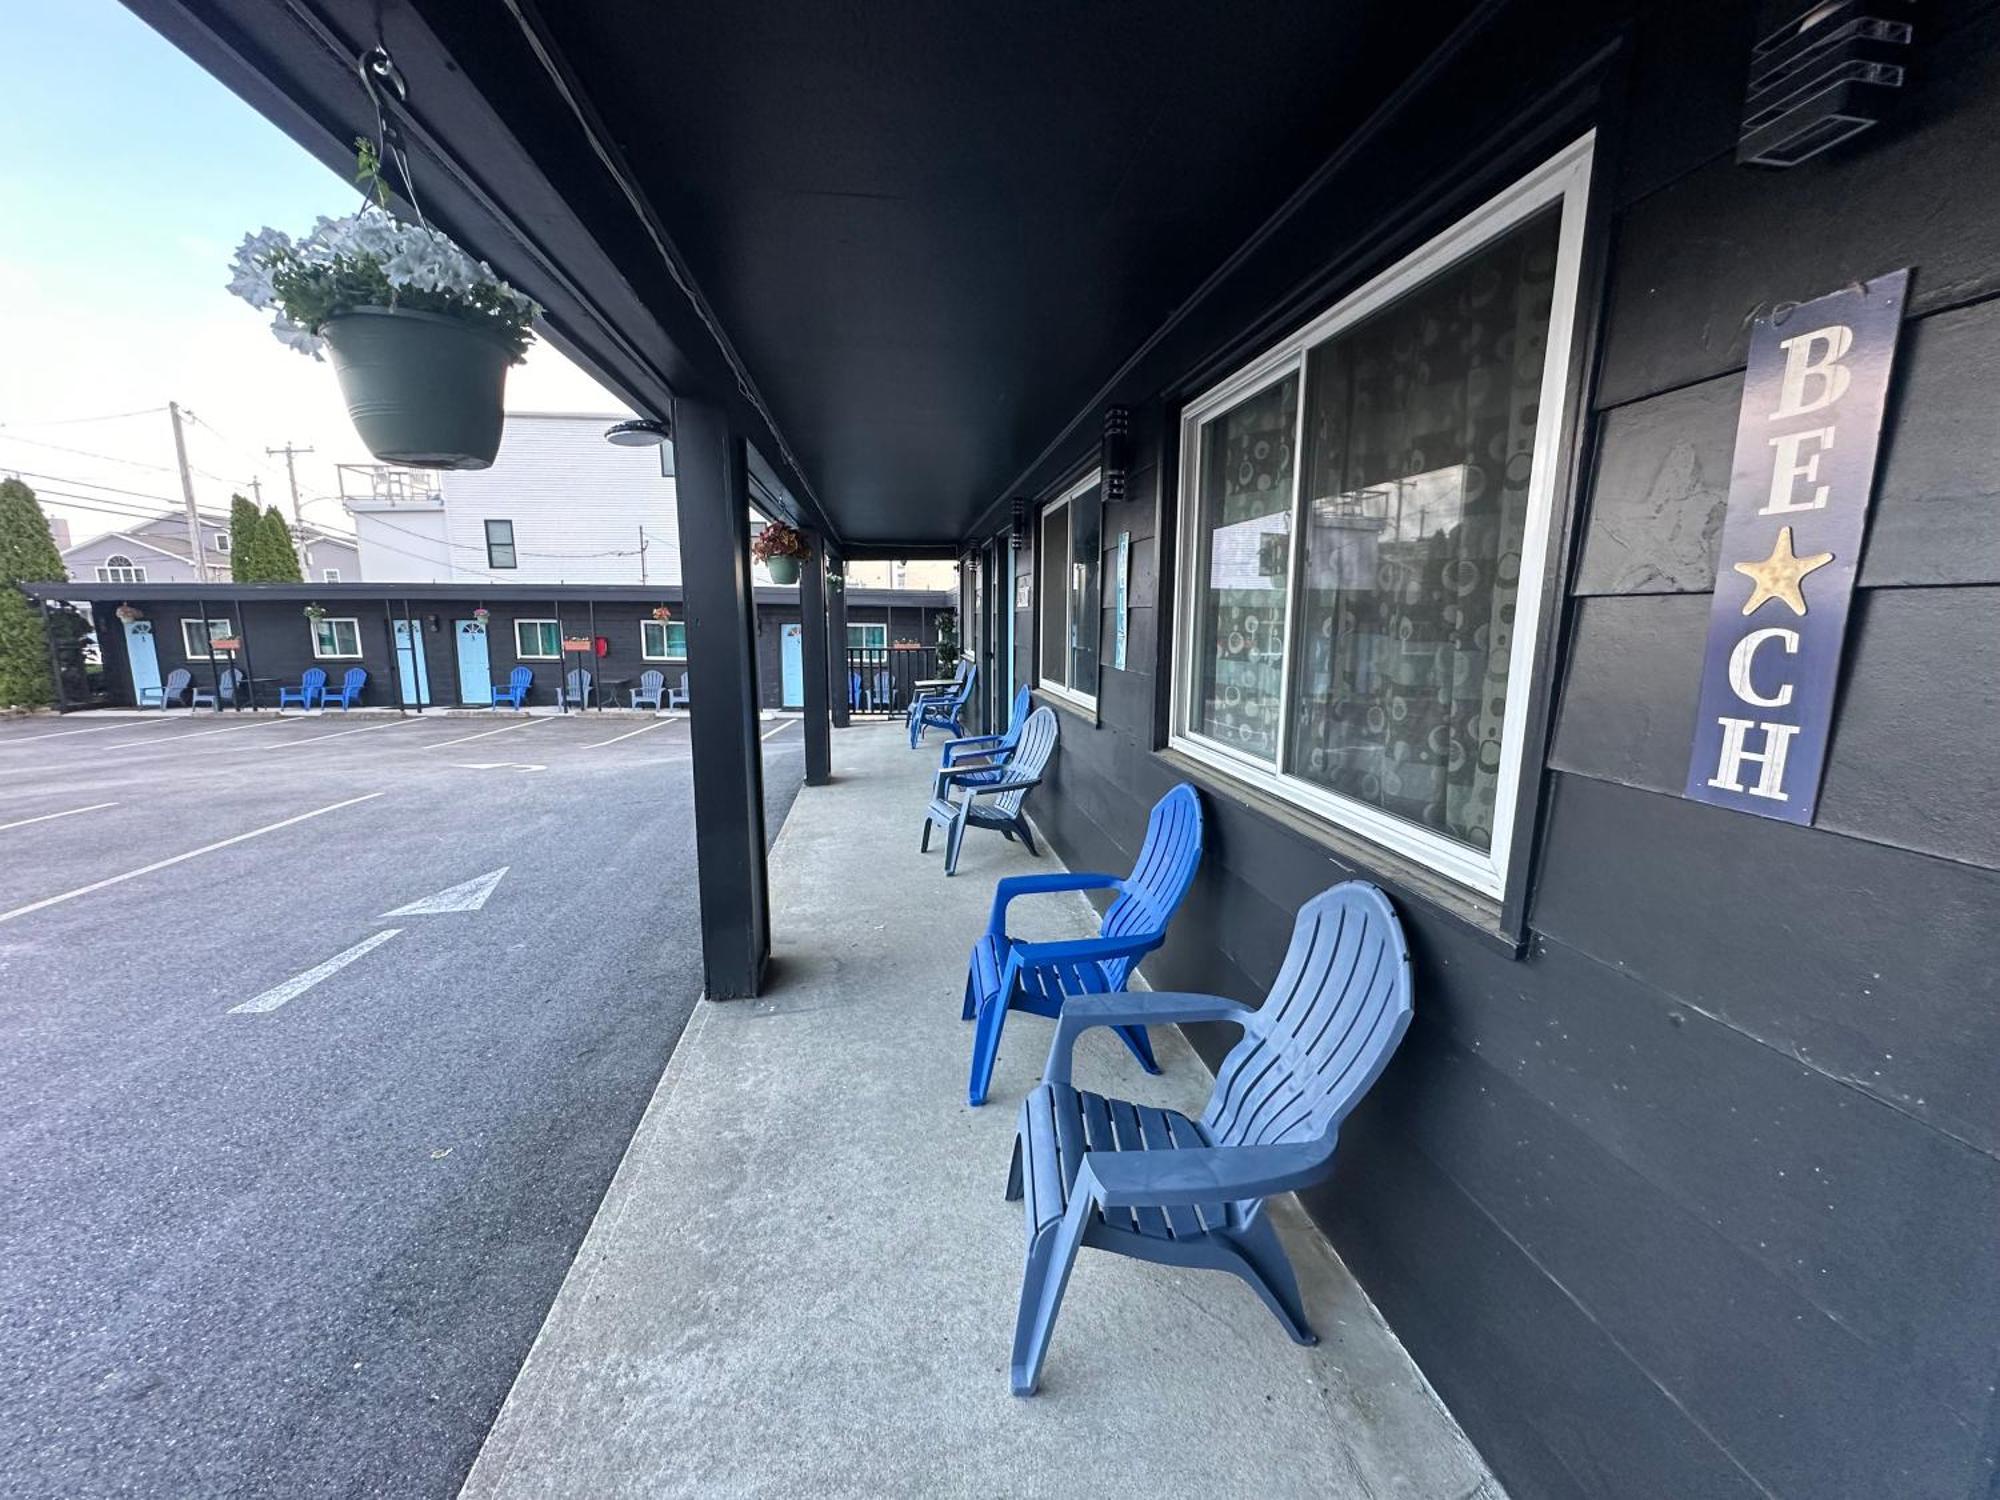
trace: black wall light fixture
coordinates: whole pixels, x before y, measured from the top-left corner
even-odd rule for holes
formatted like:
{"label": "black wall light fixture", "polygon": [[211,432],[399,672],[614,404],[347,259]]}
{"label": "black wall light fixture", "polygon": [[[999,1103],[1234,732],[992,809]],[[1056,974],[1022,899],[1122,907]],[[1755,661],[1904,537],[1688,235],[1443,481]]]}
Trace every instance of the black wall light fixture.
{"label": "black wall light fixture", "polygon": [[1126,406],[1112,406],[1106,409],[1103,420],[1101,456],[1103,502],[1109,504],[1121,502],[1126,498],[1131,460],[1131,412]]}
{"label": "black wall light fixture", "polygon": [[1738,163],[1782,167],[1795,166],[1882,121],[1905,82],[1914,29],[1908,18],[1912,0],[1820,0],[1807,6],[1788,0],[1761,13],[1769,29],[1754,47],[1737,157]]}

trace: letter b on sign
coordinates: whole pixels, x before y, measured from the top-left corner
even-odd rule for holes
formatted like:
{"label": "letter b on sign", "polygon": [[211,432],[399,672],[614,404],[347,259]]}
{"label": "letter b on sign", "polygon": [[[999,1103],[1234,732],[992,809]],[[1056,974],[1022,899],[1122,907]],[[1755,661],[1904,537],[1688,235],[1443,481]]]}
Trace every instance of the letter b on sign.
{"label": "letter b on sign", "polygon": [[1849,369],[1840,362],[1853,345],[1853,328],[1843,324],[1833,324],[1779,342],[1786,357],[1778,407],[1770,414],[1773,421],[1805,414],[1831,405],[1844,395],[1851,377]]}

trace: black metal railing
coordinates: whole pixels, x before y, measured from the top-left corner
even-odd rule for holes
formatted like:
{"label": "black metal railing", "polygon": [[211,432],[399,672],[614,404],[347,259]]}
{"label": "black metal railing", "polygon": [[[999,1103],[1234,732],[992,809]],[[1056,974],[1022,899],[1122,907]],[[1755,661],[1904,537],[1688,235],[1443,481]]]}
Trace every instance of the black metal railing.
{"label": "black metal railing", "polygon": [[905,713],[917,682],[940,677],[935,648],[912,646],[850,648],[847,653],[849,704],[851,714],[895,716]]}

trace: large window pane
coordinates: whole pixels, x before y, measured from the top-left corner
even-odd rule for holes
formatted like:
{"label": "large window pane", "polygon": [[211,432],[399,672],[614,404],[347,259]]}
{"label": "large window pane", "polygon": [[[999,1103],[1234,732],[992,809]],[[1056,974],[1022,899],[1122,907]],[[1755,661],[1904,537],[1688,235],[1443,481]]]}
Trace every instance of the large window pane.
{"label": "large window pane", "polygon": [[1066,686],[1069,643],[1067,612],[1067,582],[1069,547],[1069,507],[1059,505],[1045,510],[1041,521],[1037,559],[1037,606],[1039,617],[1040,680]]}
{"label": "large window pane", "polygon": [[1202,735],[1256,758],[1275,761],[1279,730],[1298,392],[1297,375],[1290,375],[1202,425],[1198,452],[1195,591],[1195,687],[1189,726]]}
{"label": "large window pane", "polygon": [[1485,851],[1491,846],[1509,667],[1560,218],[1551,208],[1311,352],[1307,369],[1305,546],[1289,772]]}
{"label": "large window pane", "polygon": [[1100,590],[1102,510],[1102,484],[1094,484],[1070,500],[1070,545],[1069,596],[1070,668],[1067,681],[1072,691],[1093,697],[1097,691],[1100,624]]}

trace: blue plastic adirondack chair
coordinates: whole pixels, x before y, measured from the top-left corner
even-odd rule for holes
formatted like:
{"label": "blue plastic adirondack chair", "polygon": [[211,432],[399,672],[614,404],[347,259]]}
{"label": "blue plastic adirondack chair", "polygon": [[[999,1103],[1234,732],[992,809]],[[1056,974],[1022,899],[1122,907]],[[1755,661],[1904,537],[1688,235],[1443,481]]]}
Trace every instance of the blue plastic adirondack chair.
{"label": "blue plastic adirondack chair", "polygon": [[190,708],[199,708],[205,705],[220,709],[222,704],[236,706],[237,696],[248,678],[241,668],[229,667],[218,674],[213,691],[198,687],[194,687],[190,700]]}
{"label": "blue plastic adirondack chair", "polygon": [[[1003,780],[985,780],[985,767],[938,772],[946,789],[928,804],[919,850],[927,852],[933,827],[946,830],[946,875],[954,873],[967,826],[995,828],[1010,840],[1018,836],[1034,856],[1039,854],[1022,807],[1027,791],[1038,783],[1057,741],[1058,727],[1054,710],[1044,707],[1029,717]],[[959,786],[956,799],[952,794],[953,782],[977,783]]]}
{"label": "blue plastic adirondack chair", "polygon": [[140,688],[138,698],[139,706],[143,707],[155,703],[164,710],[169,704],[178,702],[189,690],[191,682],[191,673],[182,667],[171,670],[163,684]]}
{"label": "blue plastic adirondack chair", "polygon": [[504,684],[495,682],[492,686],[492,705],[498,707],[504,702],[516,709],[521,709],[532,683],[533,674],[531,669],[523,665],[518,665],[511,670],[508,681]]}
{"label": "blue plastic adirondack chair", "polygon": [[314,667],[304,671],[299,688],[280,688],[278,702],[280,709],[290,703],[296,703],[305,708],[310,708],[318,704],[324,692],[327,675],[324,669]]}
{"label": "blue plastic adirondack chair", "polygon": [[575,668],[568,673],[559,695],[559,703],[565,707],[573,703],[580,709],[586,706],[592,692],[593,676],[587,669]]}
{"label": "blue plastic adirondack chair", "polygon": [[641,674],[640,686],[629,690],[630,706],[635,709],[644,704],[649,704],[656,712],[661,710],[665,691],[665,675],[656,669],[649,669]]}
{"label": "blue plastic adirondack chair", "polygon": [[348,668],[344,673],[341,685],[337,690],[328,690],[323,693],[321,701],[323,707],[339,706],[344,712],[359,699],[365,687],[368,674],[365,669],[357,666]]}
{"label": "blue plastic adirondack chair", "polygon": [[[1004,764],[1017,746],[1023,726],[1033,705],[1030,688],[1024,685],[1017,691],[1006,730],[1000,734],[954,738],[943,743],[939,770],[985,768],[989,773],[987,780],[999,780]],[[945,782],[940,778],[934,785],[934,796],[944,796]]]}
{"label": "blue plastic adirondack chair", "polygon": [[[1082,873],[1006,877],[998,883],[987,932],[971,952],[962,1016],[977,1022],[968,1087],[970,1105],[985,1103],[1005,1019],[1010,1008],[1057,1018],[1068,1000],[1079,995],[1121,992],[1141,959],[1164,941],[1167,929],[1192,880],[1202,852],[1202,815],[1196,789],[1184,782],[1168,792],[1152,809],[1142,847],[1130,876]],[[1104,914],[1097,938],[1031,944],[1010,939],[1005,929],[1009,902],[1024,894],[1110,889],[1119,893]],[[1160,1072],[1143,1025],[1118,1026],[1118,1033],[1148,1073]]]}
{"label": "blue plastic adirondack chair", "polygon": [[[1292,1269],[1265,1210],[1269,1196],[1315,1184],[1330,1174],[1341,1121],[1380,1075],[1412,1019],[1412,984],[1406,944],[1394,910],[1380,890],[1366,882],[1344,882],[1303,906],[1282,968],[1265,1002],[1255,1009],[1220,997],[1179,993],[1112,995],[1071,1000],[1060,1019],[1044,1081],[1022,1104],[1007,1197],[1026,1197],[1027,1256],[1012,1353],[1011,1384],[1016,1395],[1034,1394],[1075,1254],[1084,1244],[1159,1263],[1230,1271],[1246,1280],[1299,1344],[1316,1343]],[[1245,1034],[1225,1060],[1201,1120],[1077,1090],[1070,1081],[1075,1038],[1088,1027],[1233,1021]]]}
{"label": "blue plastic adirondack chair", "polygon": [[963,736],[962,714],[971,693],[976,671],[970,658],[961,658],[953,682],[948,688],[922,691],[914,696],[907,712],[911,748],[918,746],[929,726],[948,729],[956,736]]}
{"label": "blue plastic adirondack chair", "polygon": [[665,707],[669,710],[677,706],[685,708],[690,705],[689,676],[688,672],[681,672],[679,679],[679,686],[668,690]]}

